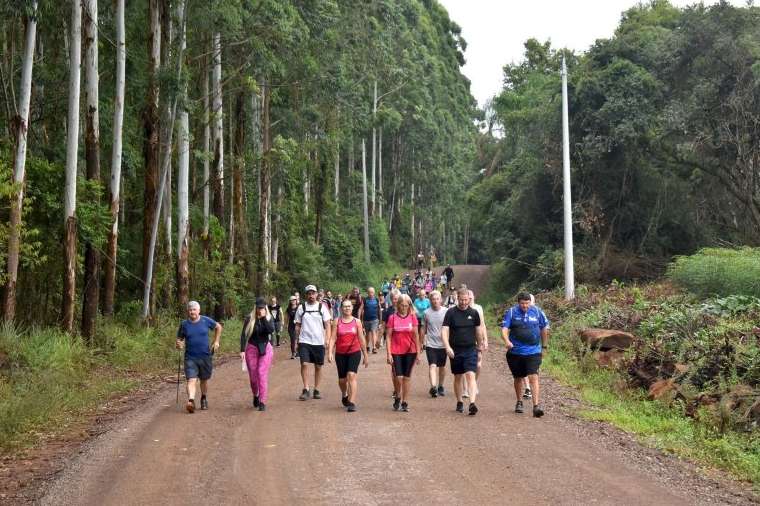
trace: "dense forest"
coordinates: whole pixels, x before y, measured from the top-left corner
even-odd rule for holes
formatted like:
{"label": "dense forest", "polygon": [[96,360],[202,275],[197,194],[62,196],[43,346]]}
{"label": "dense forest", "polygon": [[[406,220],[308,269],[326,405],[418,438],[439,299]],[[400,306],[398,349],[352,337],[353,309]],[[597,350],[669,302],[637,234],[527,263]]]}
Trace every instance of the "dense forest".
{"label": "dense forest", "polygon": [[524,61],[504,66],[504,89],[483,112],[484,130],[478,141],[478,159],[486,174],[470,192],[474,226],[470,245],[470,260],[495,263],[494,280],[506,288],[523,282],[538,288],[552,288],[562,281],[562,243],[561,58],[566,57],[569,69],[569,101],[576,271],[579,282],[601,282],[613,279],[650,279],[661,275],[673,255],[688,254],[703,246],[760,245],[760,36],[760,8],[735,7],[723,2],[710,6],[697,5],[679,10],[665,1],[656,0],[627,10],[612,38],[598,40],[586,53],[578,54],[552,47],[550,42],[526,41]]}
{"label": "dense forest", "polygon": [[441,259],[464,260],[468,215],[458,211],[475,176],[476,105],[461,69],[465,47],[459,28],[435,0],[278,0],[10,1],[1,1],[0,192],[3,201],[0,231],[4,320],[25,324],[59,324],[92,340],[98,318],[121,311],[149,317],[162,310],[175,311],[191,297],[213,307],[218,318],[234,313],[239,305],[248,307],[255,294],[285,293],[307,282],[341,279],[367,283],[373,266],[408,260],[420,249],[435,249]]}
{"label": "dense forest", "polygon": [[435,0],[244,0],[205,2],[178,0],[47,2],[1,2],[2,17],[0,177],[3,314],[7,322],[54,324],[92,336],[98,316],[121,311],[150,316],[163,309],[174,311],[190,297],[203,300],[219,318],[249,304],[255,293],[283,293],[312,279],[370,282],[378,265],[408,261],[417,251],[434,249],[441,260],[495,264],[492,281],[505,292],[525,284],[537,289],[554,287],[562,281],[560,65],[564,56],[568,64],[576,272],[580,283],[661,276],[674,255],[692,253],[701,247],[760,244],[760,86],[760,8],[720,4],[680,9],[658,0],[626,10],[612,38],[599,40],[583,54],[532,39],[525,43],[525,60],[504,66],[503,90],[479,112],[461,70],[467,48],[460,29]]}

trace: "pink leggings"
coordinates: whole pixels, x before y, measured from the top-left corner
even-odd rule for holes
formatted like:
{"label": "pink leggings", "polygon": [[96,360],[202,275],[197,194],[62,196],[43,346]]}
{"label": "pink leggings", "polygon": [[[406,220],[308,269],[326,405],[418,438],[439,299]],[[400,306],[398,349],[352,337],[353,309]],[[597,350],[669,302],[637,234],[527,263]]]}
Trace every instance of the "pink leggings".
{"label": "pink leggings", "polygon": [[268,397],[268,376],[273,360],[273,349],[270,343],[267,344],[265,354],[260,355],[256,346],[249,343],[246,348],[245,354],[247,367],[249,375],[251,388],[253,395],[257,395],[262,403],[266,404]]}

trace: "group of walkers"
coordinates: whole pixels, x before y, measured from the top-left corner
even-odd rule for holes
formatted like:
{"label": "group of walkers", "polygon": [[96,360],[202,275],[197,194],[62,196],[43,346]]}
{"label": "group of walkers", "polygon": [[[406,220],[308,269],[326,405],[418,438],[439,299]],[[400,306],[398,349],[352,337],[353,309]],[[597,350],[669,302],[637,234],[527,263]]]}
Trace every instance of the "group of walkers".
{"label": "group of walkers", "polygon": [[386,299],[392,290],[397,289],[400,293],[415,296],[421,290],[425,290],[428,294],[434,290],[438,290],[442,293],[455,294],[453,282],[454,272],[450,265],[447,265],[445,269],[437,277],[432,270],[423,271],[419,269],[415,272],[413,278],[408,272],[403,275],[398,274],[383,281],[381,287],[381,292]]}
{"label": "group of walkers", "polygon": [[[240,337],[241,367],[248,372],[254,408],[265,412],[268,401],[268,378],[274,356],[274,347],[280,346],[282,325],[286,317],[292,359],[299,358],[302,388],[299,400],[321,399],[320,387],[325,360],[336,365],[342,404],[348,412],[356,411],[359,366],[369,367],[370,355],[385,347],[393,388],[392,410],[408,412],[414,365],[419,364],[424,351],[429,367],[429,395],[433,398],[445,396],[446,361],[450,361],[457,412],[463,413],[468,402],[467,413],[472,416],[477,414],[478,380],[484,355],[489,346],[483,308],[475,302],[474,293],[462,284],[445,298],[439,290],[418,289],[414,299],[395,286],[377,295],[371,286],[363,297],[358,287],[347,294],[333,298],[329,291],[323,291],[310,284],[304,288],[305,300],[297,292],[292,295],[284,312],[275,299],[257,298],[254,308],[244,321]],[[523,400],[533,399],[533,416],[541,417],[544,413],[540,403],[538,373],[543,355],[548,345],[548,321],[530,294],[520,293],[516,304],[505,312],[501,325],[502,337],[507,349],[506,360],[513,377],[516,397],[515,413],[524,413]],[[186,408],[189,413],[195,412],[196,383],[200,381],[202,411],[208,408],[207,392],[212,370],[212,354],[218,349],[222,328],[220,324],[200,313],[199,303],[191,302],[188,306],[188,318],[180,324],[176,346],[184,349],[188,399]],[[214,329],[214,341],[209,349],[208,332]]]}

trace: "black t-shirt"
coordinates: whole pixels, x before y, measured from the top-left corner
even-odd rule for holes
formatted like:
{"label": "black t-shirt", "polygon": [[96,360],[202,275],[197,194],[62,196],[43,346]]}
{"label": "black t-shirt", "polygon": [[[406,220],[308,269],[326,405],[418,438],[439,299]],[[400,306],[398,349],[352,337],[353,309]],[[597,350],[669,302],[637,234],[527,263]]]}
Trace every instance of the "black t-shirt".
{"label": "black t-shirt", "polygon": [[476,310],[469,307],[463,310],[457,306],[449,308],[444,318],[442,326],[449,327],[449,343],[454,350],[462,350],[474,348],[477,344],[476,332],[481,323],[479,314]]}
{"label": "black t-shirt", "polygon": [[295,330],[295,315],[297,311],[298,307],[298,306],[293,307],[289,305],[286,310],[288,317],[288,328],[294,330]]}
{"label": "black t-shirt", "polygon": [[448,266],[445,270],[444,268],[443,274],[445,274],[449,282],[453,279],[454,275],[453,271],[454,270],[449,267]]}
{"label": "black t-shirt", "polygon": [[269,305],[268,307],[274,321],[279,322],[281,321],[281,308],[279,304],[274,304],[276,305]]}
{"label": "black t-shirt", "polygon": [[382,311],[382,320],[384,324],[387,324],[388,320],[391,315],[395,313],[395,307],[392,305]]}

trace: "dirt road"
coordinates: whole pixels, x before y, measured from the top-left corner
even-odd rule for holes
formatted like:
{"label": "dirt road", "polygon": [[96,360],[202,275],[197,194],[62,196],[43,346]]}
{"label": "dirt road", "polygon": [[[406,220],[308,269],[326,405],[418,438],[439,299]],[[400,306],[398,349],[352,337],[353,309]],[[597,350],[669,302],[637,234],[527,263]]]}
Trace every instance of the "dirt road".
{"label": "dirt road", "polygon": [[[475,418],[456,413],[450,391],[444,398],[430,399],[425,362],[416,367],[409,414],[391,410],[391,386],[383,352],[371,356],[370,368],[359,371],[358,413],[346,413],[341,406],[334,366],[326,363],[321,400],[297,401],[301,389],[297,360],[289,360],[287,346],[279,347],[270,380],[269,411],[262,413],[253,410],[246,375],[236,360],[217,369],[212,382],[209,411],[188,415],[175,406],[174,391],[168,388],[140,410],[124,417],[110,432],[93,440],[49,488],[41,504],[123,505],[296,504],[646,504],[738,503],[745,499],[716,492],[706,480],[703,489],[671,486],[656,461],[641,466],[602,445],[593,444],[556,409],[540,420],[512,413],[514,400],[505,376],[502,352],[492,346],[481,379],[480,413]],[[483,269],[458,268],[456,281],[478,286],[475,278],[467,279],[467,271],[485,276]]]}

